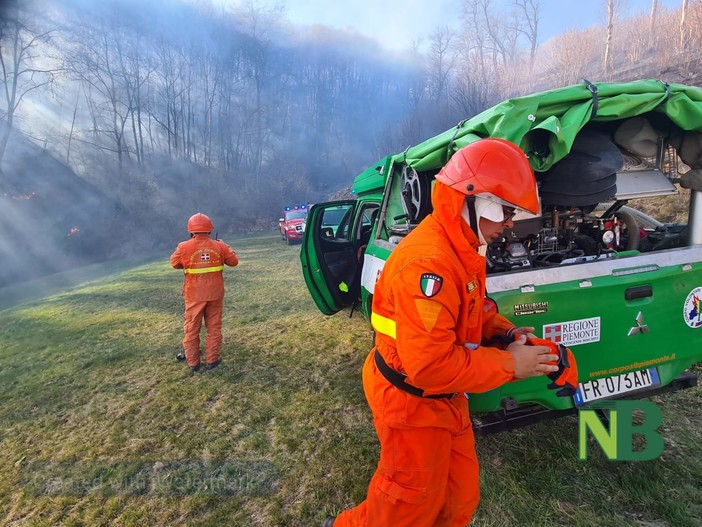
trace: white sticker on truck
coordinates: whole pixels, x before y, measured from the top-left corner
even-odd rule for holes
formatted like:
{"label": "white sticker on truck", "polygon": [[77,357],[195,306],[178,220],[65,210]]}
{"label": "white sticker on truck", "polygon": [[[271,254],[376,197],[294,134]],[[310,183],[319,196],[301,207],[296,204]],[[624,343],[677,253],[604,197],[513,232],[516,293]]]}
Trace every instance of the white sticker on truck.
{"label": "white sticker on truck", "polygon": [[688,294],[683,307],[683,316],[686,323],[689,327],[694,328],[702,327],[702,287],[697,287]]}
{"label": "white sticker on truck", "polygon": [[589,318],[543,325],[543,338],[555,342],[568,346],[583,344],[593,342],[598,342],[600,339],[600,317]]}
{"label": "white sticker on truck", "polygon": [[371,294],[373,294],[375,285],[385,264],[385,260],[384,260],[372,255],[366,254],[364,257],[361,280],[361,285]]}

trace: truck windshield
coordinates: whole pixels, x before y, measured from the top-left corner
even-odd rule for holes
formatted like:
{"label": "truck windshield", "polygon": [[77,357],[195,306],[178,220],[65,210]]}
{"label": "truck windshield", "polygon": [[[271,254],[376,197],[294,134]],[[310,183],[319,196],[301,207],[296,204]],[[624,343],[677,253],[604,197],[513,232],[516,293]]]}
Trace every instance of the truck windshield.
{"label": "truck windshield", "polygon": [[307,214],[307,211],[291,211],[287,213],[287,219],[290,220],[302,219],[306,218]]}

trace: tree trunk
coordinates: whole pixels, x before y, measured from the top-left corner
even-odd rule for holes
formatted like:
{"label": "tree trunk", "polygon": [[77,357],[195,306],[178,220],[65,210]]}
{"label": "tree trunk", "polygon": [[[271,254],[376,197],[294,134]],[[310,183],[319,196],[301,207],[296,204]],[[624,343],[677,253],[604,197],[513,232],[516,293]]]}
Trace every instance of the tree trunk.
{"label": "tree trunk", "polygon": [[606,42],[604,56],[604,62],[603,67],[605,75],[610,74],[612,58],[611,57],[612,52],[611,47],[613,30],[614,12],[614,0],[607,0],[607,12],[608,18],[607,25]]}
{"label": "tree trunk", "polygon": [[683,50],[687,47],[686,30],[686,17],[688,6],[688,0],[683,0],[682,3],[681,15],[680,24],[680,49]]}
{"label": "tree trunk", "polygon": [[71,126],[70,128],[67,145],[66,160],[66,164],[70,166],[70,153],[73,134],[74,132],[79,100],[79,93],[76,99]]}
{"label": "tree trunk", "polygon": [[653,46],[655,42],[655,38],[656,26],[655,27],[656,20],[658,0],[652,0],[650,16],[649,17],[649,46]]}

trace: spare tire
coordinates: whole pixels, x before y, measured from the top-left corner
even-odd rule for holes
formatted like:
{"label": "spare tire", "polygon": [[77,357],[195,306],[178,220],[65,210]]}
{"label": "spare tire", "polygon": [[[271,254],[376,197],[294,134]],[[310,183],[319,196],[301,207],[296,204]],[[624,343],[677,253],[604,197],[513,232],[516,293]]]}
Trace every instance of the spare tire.
{"label": "spare tire", "polygon": [[537,173],[541,199],[544,205],[571,207],[594,206],[600,202],[613,198],[616,193],[616,172],[623,168],[624,160],[621,152],[613,142],[608,133],[583,130],[576,138],[570,152],[560,161],[543,173]]}

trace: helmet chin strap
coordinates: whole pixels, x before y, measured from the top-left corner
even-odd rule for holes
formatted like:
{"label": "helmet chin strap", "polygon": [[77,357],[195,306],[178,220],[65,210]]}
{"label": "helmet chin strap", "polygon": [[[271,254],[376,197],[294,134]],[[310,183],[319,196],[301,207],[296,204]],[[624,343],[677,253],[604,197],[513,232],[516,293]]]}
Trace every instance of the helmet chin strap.
{"label": "helmet chin strap", "polygon": [[480,230],[475,204],[476,195],[468,195],[465,199],[465,204],[461,211],[461,216],[464,220],[477,236],[481,246],[488,245]]}

